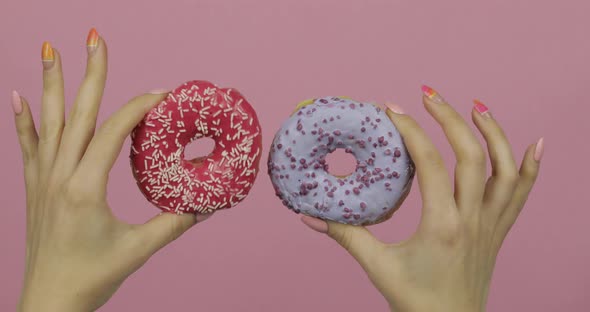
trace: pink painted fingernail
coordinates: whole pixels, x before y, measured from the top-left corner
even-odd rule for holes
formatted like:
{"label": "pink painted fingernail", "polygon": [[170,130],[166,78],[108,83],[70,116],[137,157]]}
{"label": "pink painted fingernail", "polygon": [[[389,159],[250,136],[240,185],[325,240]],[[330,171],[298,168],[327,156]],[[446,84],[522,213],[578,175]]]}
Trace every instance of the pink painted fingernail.
{"label": "pink painted fingernail", "polygon": [[444,103],[445,101],[439,93],[432,88],[426,85],[422,85],[421,89],[422,89],[423,94],[429,99],[437,103]]}
{"label": "pink painted fingernail", "polygon": [[328,225],[325,221],[315,218],[307,216],[301,216],[301,221],[311,229],[324,234],[328,233]]}
{"label": "pink painted fingernail", "polygon": [[150,91],[147,93],[154,94],[163,94],[168,93],[172,90],[166,89],[161,88],[159,89],[155,89],[151,91]]}
{"label": "pink painted fingernail", "polygon": [[474,99],[473,102],[474,102],[474,106],[475,110],[481,114],[482,115],[487,114],[489,110],[487,106],[485,105],[480,101],[476,99]]}
{"label": "pink painted fingernail", "polygon": [[544,139],[542,136],[538,141],[535,148],[534,156],[534,160],[538,162],[541,160],[544,152]]}
{"label": "pink painted fingernail", "polygon": [[386,105],[388,109],[397,114],[404,114],[403,109],[399,106],[395,104],[390,102],[386,102],[385,105]]}
{"label": "pink painted fingernail", "polygon": [[202,222],[206,220],[212,216],[213,214],[214,213],[210,213],[204,214],[198,213],[195,218],[197,222],[198,223]]}
{"label": "pink painted fingernail", "polygon": [[21,114],[23,109],[22,105],[22,101],[20,96],[16,90],[15,90],[13,91],[12,92],[12,105],[14,113],[17,115]]}

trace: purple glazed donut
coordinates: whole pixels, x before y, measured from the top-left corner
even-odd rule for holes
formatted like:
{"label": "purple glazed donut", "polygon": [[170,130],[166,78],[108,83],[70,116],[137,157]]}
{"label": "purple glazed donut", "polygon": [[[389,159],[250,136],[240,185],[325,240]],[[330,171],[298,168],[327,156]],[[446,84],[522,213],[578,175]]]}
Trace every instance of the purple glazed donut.
{"label": "purple glazed donut", "polygon": [[[296,212],[323,219],[354,225],[367,225],[379,223],[389,219],[408,194],[414,174],[414,165],[397,130],[383,110],[371,104],[360,103],[346,98],[336,97],[327,97],[303,102],[275,135],[268,160],[268,171],[277,195],[288,208]],[[355,156],[357,165],[355,170],[350,176],[338,177],[329,174],[325,156],[340,147]]]}

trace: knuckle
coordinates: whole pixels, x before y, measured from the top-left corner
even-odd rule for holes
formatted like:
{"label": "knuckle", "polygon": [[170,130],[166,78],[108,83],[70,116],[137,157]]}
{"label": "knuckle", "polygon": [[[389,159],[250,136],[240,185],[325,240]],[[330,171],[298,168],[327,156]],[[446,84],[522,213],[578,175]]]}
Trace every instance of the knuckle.
{"label": "knuckle", "polygon": [[443,114],[441,117],[440,123],[446,128],[458,130],[463,131],[465,125],[465,121],[461,115],[457,112],[455,110],[452,106],[448,105],[443,105]]}
{"label": "knuckle", "polygon": [[120,132],[118,128],[117,123],[113,118],[109,119],[103,123],[99,130],[101,136],[107,137],[111,137],[115,136]]}
{"label": "knuckle", "polygon": [[21,151],[23,162],[25,166],[26,167],[33,163],[35,161],[36,155],[36,147],[34,142],[30,142],[32,141],[29,134],[28,134],[20,136],[24,139],[21,140]]}
{"label": "knuckle", "polygon": [[85,74],[84,81],[84,88],[92,91],[92,93],[96,93],[101,91],[106,79],[106,75],[99,70],[95,69],[91,69]]}
{"label": "knuckle", "polygon": [[43,90],[44,94],[47,94],[52,92],[57,89],[58,89],[59,85],[59,78],[54,75],[50,75],[44,79],[43,84]]}
{"label": "knuckle", "polygon": [[344,229],[336,232],[331,235],[333,239],[335,239],[345,250],[350,251],[351,249],[353,237],[352,231],[349,230],[351,229],[346,228]]}
{"label": "knuckle", "polygon": [[486,156],[482,148],[477,144],[472,144],[463,148],[460,154],[460,161],[478,166],[486,166]]}
{"label": "knuckle", "polygon": [[438,168],[444,168],[444,163],[438,152],[435,149],[431,148],[426,150],[422,153],[423,161],[432,166]]}
{"label": "knuckle", "polygon": [[170,218],[169,227],[169,232],[167,240],[168,242],[172,242],[179,238],[182,234],[184,232],[184,228],[182,222],[178,219],[180,218]]}
{"label": "knuckle", "polygon": [[92,128],[94,128],[96,124],[96,115],[92,112],[88,110],[77,109],[73,112],[72,117],[72,119],[76,124],[81,125],[88,126]]}
{"label": "knuckle", "polygon": [[510,171],[500,174],[499,178],[502,182],[503,183],[509,186],[513,187],[517,185],[520,179],[520,178],[519,174],[515,171],[511,171]]}
{"label": "knuckle", "polygon": [[27,189],[37,185],[38,181],[37,179],[37,175],[36,168],[25,168],[24,173],[25,178],[25,182]]}
{"label": "knuckle", "polygon": [[63,186],[62,191],[65,201],[73,206],[78,206],[91,203],[94,199],[94,195],[92,191],[88,190],[84,183],[70,181]]}
{"label": "knuckle", "polygon": [[520,177],[520,179],[524,181],[526,183],[531,185],[534,184],[537,178],[538,174],[538,170],[534,168],[525,167]]}
{"label": "knuckle", "polygon": [[455,222],[448,222],[441,227],[441,232],[439,236],[440,242],[445,246],[453,247],[457,245],[460,241],[462,237],[462,228],[459,222],[453,221]]}
{"label": "knuckle", "polygon": [[24,167],[26,168],[32,165],[35,161],[36,157],[34,152],[29,148],[23,148],[22,151],[22,156]]}
{"label": "knuckle", "polygon": [[63,130],[64,124],[57,121],[49,121],[51,122],[42,123],[40,131],[41,132],[40,141],[41,142],[46,142],[55,140],[60,135]]}
{"label": "knuckle", "polygon": [[455,246],[461,239],[464,235],[464,231],[467,231],[467,223],[465,223],[461,217],[457,212],[456,208],[453,204],[452,210],[445,214],[440,216],[440,219],[435,227],[437,230],[437,236],[442,245],[447,246]]}
{"label": "knuckle", "polygon": [[21,137],[27,137],[33,127],[31,120],[24,120],[20,122],[17,122],[16,127],[17,135]]}

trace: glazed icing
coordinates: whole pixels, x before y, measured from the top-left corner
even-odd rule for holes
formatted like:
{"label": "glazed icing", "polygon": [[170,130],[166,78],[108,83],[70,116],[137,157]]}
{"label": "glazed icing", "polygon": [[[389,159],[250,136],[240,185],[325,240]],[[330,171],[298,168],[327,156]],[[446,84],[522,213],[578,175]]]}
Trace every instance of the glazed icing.
{"label": "glazed icing", "polygon": [[[234,206],[246,197],[256,178],[262,147],[260,126],[255,111],[242,95],[235,89],[218,87],[208,81],[190,81],[175,89],[158,105],[150,111],[132,133],[131,164],[138,186],[147,199],[162,210],[177,213],[205,213]],[[211,154],[201,159],[188,160],[184,159],[185,146],[194,140],[210,136],[215,142],[215,147]]]}
{"label": "glazed icing", "polygon": [[[382,109],[371,104],[361,103],[344,97],[326,97],[301,103],[295,113],[285,121],[275,136],[271,148],[268,163],[269,174],[277,195],[287,207],[298,213],[348,224],[363,225],[378,223],[388,219],[399,206],[409,191],[414,174],[414,166],[398,131]],[[340,147],[357,159],[356,170],[348,177],[337,177],[329,174],[325,156]]]}

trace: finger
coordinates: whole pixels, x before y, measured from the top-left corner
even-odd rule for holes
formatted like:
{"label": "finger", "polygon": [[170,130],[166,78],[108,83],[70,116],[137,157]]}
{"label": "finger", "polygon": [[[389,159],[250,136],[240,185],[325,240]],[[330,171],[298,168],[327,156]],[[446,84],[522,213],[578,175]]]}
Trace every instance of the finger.
{"label": "finger", "polygon": [[[21,148],[23,161],[25,170],[28,172],[30,167],[35,165],[34,162],[37,156],[38,135],[35,126],[29,106],[26,100],[19,95],[17,91],[13,91],[12,96],[12,103],[15,116],[15,123],[18,137]],[[34,171],[30,174],[37,174]]]}
{"label": "finger", "polygon": [[87,44],[87,49],[88,55],[87,60],[86,73],[73,106],[64,130],[62,142],[59,153],[58,162],[56,165],[59,169],[60,174],[66,176],[70,175],[79,162],[85,151],[88,144],[94,133],[96,125],[96,121],[105,85],[107,74],[107,48],[105,43],[98,35],[94,27],[88,35]]}
{"label": "finger", "polygon": [[[34,214],[29,210],[35,205],[31,205],[31,201],[36,193],[37,183],[37,163],[36,159],[37,155],[38,137],[33,118],[27,101],[18,94],[16,90],[12,92],[12,105],[15,116],[15,123],[22,154],[25,180],[27,206],[26,221],[27,237],[29,237],[33,227],[32,222]],[[27,255],[30,253],[27,247]]]}
{"label": "finger", "polygon": [[415,165],[424,208],[423,216],[432,220],[436,220],[441,214],[448,215],[447,207],[454,207],[453,196],[449,177],[442,158],[435,146],[421,127],[410,116],[403,114],[403,111],[395,104],[388,103],[386,113],[399,131],[410,154],[413,160]]}
{"label": "finger", "polygon": [[45,179],[53,167],[55,158],[60,144],[64,123],[64,87],[60,56],[57,50],[53,49],[49,42],[44,42],[42,50],[43,74],[43,89],[41,113],[41,119],[39,135],[39,144],[38,149],[40,178]]}
{"label": "finger", "polygon": [[211,216],[214,213],[206,214],[199,214],[196,216],[193,214],[188,214],[178,215],[171,213],[161,213],[142,225],[138,226],[138,234],[140,235],[142,244],[148,254],[153,254],[163,247],[175,240],[197,223],[202,222]]}
{"label": "finger", "polygon": [[535,144],[533,144],[528,147],[522,162],[519,174],[520,175],[510,202],[508,206],[502,215],[500,221],[500,228],[506,233],[508,232],[516,220],[523,208],[528,196],[531,191],[539,173],[540,163],[544,150],[544,139],[542,138]]}
{"label": "finger", "polygon": [[505,207],[507,201],[511,199],[514,188],[518,180],[518,170],[515,163],[511,146],[500,126],[490,113],[487,107],[478,100],[474,100],[475,105],[471,115],[474,123],[485,139],[492,167],[492,175],[486,187],[484,201],[487,203],[493,203],[500,207]]}
{"label": "finger", "polygon": [[424,93],[423,100],[426,109],[440,125],[446,136],[454,152],[456,158],[455,177],[455,199],[459,208],[466,209],[478,206],[474,204],[482,201],[484,191],[486,176],[486,160],[484,152],[478,140],[464,119],[436,91],[427,86],[421,86]]}
{"label": "finger", "polygon": [[310,228],[318,232],[328,235],[349,252],[366,271],[370,269],[377,253],[381,252],[386,245],[373,236],[365,227],[342,224],[330,221],[326,221],[308,216],[302,216],[301,221]]}
{"label": "finger", "polygon": [[108,174],[119,154],[126,138],[134,128],[152,108],[166,97],[166,94],[144,94],[133,99],[120,109],[101,126],[91,141],[85,153],[75,174],[81,174],[81,176],[93,179],[101,185],[106,185]]}

